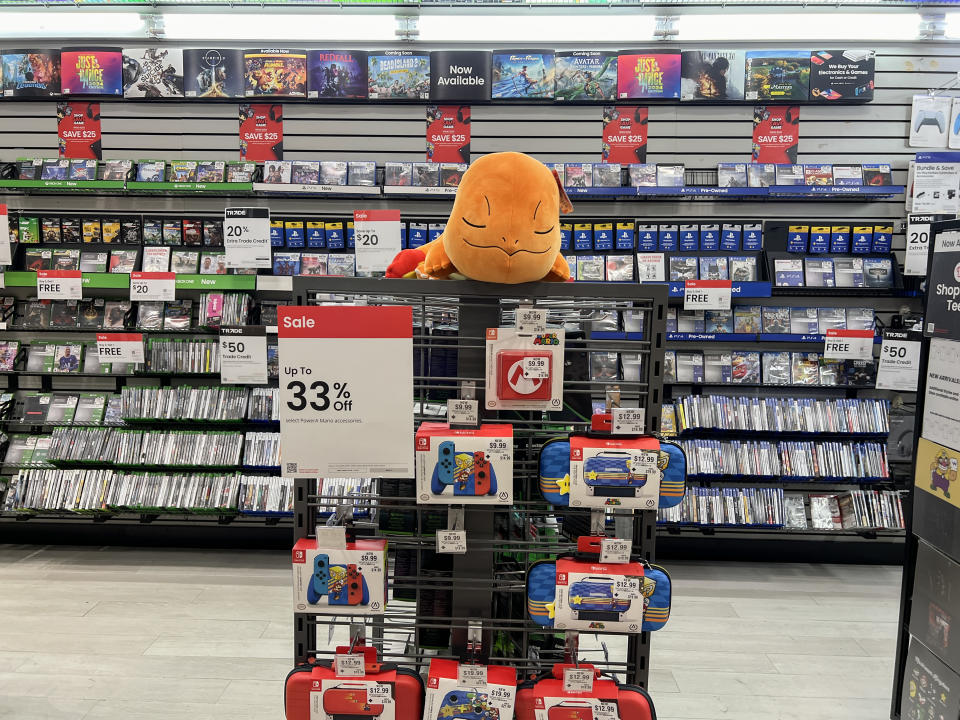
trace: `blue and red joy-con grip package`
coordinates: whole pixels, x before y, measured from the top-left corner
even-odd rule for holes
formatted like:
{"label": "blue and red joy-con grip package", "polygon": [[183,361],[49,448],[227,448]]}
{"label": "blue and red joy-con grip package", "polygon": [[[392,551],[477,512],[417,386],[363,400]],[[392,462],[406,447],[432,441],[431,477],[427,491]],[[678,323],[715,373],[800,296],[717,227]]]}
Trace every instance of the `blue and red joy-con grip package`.
{"label": "blue and red joy-con grip package", "polygon": [[294,607],[296,612],[315,612],[319,614],[356,615],[383,614],[386,602],[386,541],[362,539],[346,543],[339,547],[320,547],[315,539],[305,538],[297,542],[293,550]]}
{"label": "blue and red joy-con grip package", "polygon": [[417,430],[415,440],[415,454],[417,485],[417,502],[423,504],[511,504],[513,500],[513,427],[508,424],[483,424],[477,428],[450,428],[447,423],[423,422]]}
{"label": "blue and red joy-con grip package", "polygon": [[536,679],[521,684],[518,688],[515,706],[515,720],[593,720],[600,717],[598,707],[602,705],[604,718],[610,718],[610,705],[614,706],[615,714],[612,720],[656,720],[656,713],[652,699],[646,691],[638,686],[620,684],[614,680],[600,675],[593,666],[581,664],[576,667],[595,671],[592,691],[584,693],[568,693],[564,691],[563,673],[566,668],[574,668],[569,664],[557,664],[548,672]]}
{"label": "blue and red joy-con grip package", "polygon": [[[558,611],[565,629],[586,629],[598,631],[654,631],[663,627],[669,618],[671,603],[671,583],[669,575],[662,567],[643,562],[620,564],[603,564],[578,559],[572,556],[563,556],[556,559],[540,561],[531,566],[526,582],[527,608],[530,619],[538,625],[551,628],[557,626]],[[561,578],[561,590],[558,594],[558,574]],[[642,620],[636,622],[638,609]]]}
{"label": "blue and red joy-con grip package", "polygon": [[[378,662],[376,648],[364,646],[352,651],[365,654],[365,674],[360,677],[336,677],[334,661],[322,660],[313,665],[298,666],[288,674],[285,684],[284,695],[286,720],[308,720],[325,715],[337,720],[421,720],[423,708],[424,688],[422,678],[415,670]],[[391,703],[383,703],[369,700],[366,689],[374,683],[390,686]],[[351,652],[349,647],[337,647],[337,655]]]}
{"label": "blue and red joy-con grip package", "polygon": [[[580,504],[587,506],[630,505],[632,501],[652,479],[648,477],[650,473],[632,465],[636,455],[651,454],[659,472],[659,491],[657,508],[670,508],[680,503],[685,493],[686,475],[686,459],[682,448],[675,443],[647,436],[604,436],[589,434],[574,434],[567,438],[556,438],[547,441],[541,449],[539,459],[539,484],[542,495],[550,503],[557,506]],[[581,458],[585,497],[571,504],[571,465],[572,451]]]}

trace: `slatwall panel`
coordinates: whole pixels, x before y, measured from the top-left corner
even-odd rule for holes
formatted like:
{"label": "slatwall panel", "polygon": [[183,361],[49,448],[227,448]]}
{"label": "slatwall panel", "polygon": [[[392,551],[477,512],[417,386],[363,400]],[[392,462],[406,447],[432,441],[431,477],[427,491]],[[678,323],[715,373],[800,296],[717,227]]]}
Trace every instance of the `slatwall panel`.
{"label": "slatwall panel", "polygon": [[[876,100],[866,105],[801,106],[799,161],[804,163],[891,162],[896,184],[906,184],[906,168],[915,151],[906,144],[912,94],[942,85],[960,72],[960,47],[917,44],[883,49],[878,52]],[[292,102],[285,105],[284,137],[285,159],[424,160],[424,110],[422,105],[358,104],[336,105]],[[232,103],[104,101],[102,107],[104,158],[201,159],[238,160],[237,109]],[[511,149],[528,152],[546,162],[600,160],[601,109],[597,106],[530,105],[475,105],[472,129],[474,155]],[[648,162],[683,162],[688,169],[714,169],[718,162],[750,160],[753,107],[680,104],[650,105]],[[674,201],[580,202],[574,217],[631,217],[697,219],[805,218],[826,220],[903,218],[902,198],[865,203],[829,202],[774,202]],[[9,161],[22,156],[50,156],[56,153],[55,102],[0,102],[0,160]],[[94,198],[59,196],[24,196],[12,194],[2,198],[11,208],[38,211],[218,211],[227,200],[212,198]],[[255,200],[279,213],[338,213],[352,211],[357,201],[281,199]],[[445,216],[450,201],[396,201],[362,201],[366,207],[400,205],[407,216]],[[903,235],[895,236],[895,248],[902,248]]]}

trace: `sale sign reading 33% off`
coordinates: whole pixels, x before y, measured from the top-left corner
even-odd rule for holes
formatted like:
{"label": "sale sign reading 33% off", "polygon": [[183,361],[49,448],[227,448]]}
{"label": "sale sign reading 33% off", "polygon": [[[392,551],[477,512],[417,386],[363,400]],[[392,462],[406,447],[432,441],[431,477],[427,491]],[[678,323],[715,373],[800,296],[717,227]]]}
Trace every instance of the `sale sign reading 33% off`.
{"label": "sale sign reading 33% off", "polygon": [[293,477],[412,477],[414,473],[412,400],[413,396],[412,308],[408,307],[342,306],[282,307],[278,308],[278,349],[280,384],[281,458],[284,474]]}

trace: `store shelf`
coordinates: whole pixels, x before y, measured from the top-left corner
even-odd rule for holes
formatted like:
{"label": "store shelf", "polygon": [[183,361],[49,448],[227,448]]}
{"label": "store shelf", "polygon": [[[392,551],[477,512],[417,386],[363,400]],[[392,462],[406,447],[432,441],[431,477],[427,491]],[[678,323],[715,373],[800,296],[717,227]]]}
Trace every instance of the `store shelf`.
{"label": "store shelf", "polygon": [[[771,297],[772,283],[765,281],[755,281],[751,282],[732,282],[731,287],[731,299],[744,298],[762,298]],[[643,283],[646,284],[666,284],[668,287],[668,293],[670,298],[683,298],[685,293],[685,281],[671,281],[666,283]]]}
{"label": "store shelf", "polygon": [[341,185],[279,184],[258,182],[252,184],[252,190],[257,193],[270,196],[277,195],[329,197],[350,196],[355,196],[373,198],[379,198],[383,193],[383,189],[379,186],[357,186]]}
{"label": "store shelf", "polygon": [[[223,290],[252,291],[257,289],[257,275],[227,275],[177,274],[175,280],[177,290],[186,290],[219,291]],[[129,288],[129,273],[91,273],[83,272],[82,277],[83,287],[93,289],[120,289]],[[36,271],[11,271],[4,272],[4,283],[7,288],[36,288]]]}

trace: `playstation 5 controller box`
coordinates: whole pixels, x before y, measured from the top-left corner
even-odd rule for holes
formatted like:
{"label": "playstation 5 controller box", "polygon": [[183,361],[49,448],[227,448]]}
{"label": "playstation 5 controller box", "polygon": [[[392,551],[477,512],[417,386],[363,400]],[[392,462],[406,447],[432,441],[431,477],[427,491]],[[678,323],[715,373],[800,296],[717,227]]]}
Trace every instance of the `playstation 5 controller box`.
{"label": "playstation 5 controller box", "polygon": [[346,542],[341,527],[335,528],[322,528],[318,534],[321,540],[306,538],[298,540],[292,552],[295,612],[342,616],[349,615],[365,616],[385,613],[387,572],[386,541],[371,539]]}
{"label": "playstation 5 controller box", "polygon": [[434,658],[431,662],[428,676],[424,706],[423,720],[488,720],[513,718],[517,685],[516,670],[511,667],[460,663],[455,660]]}
{"label": "playstation 5 controller box", "polygon": [[418,504],[513,504],[513,427],[508,424],[483,424],[478,428],[451,428],[445,423],[423,422],[417,430],[415,440],[415,456]]}

